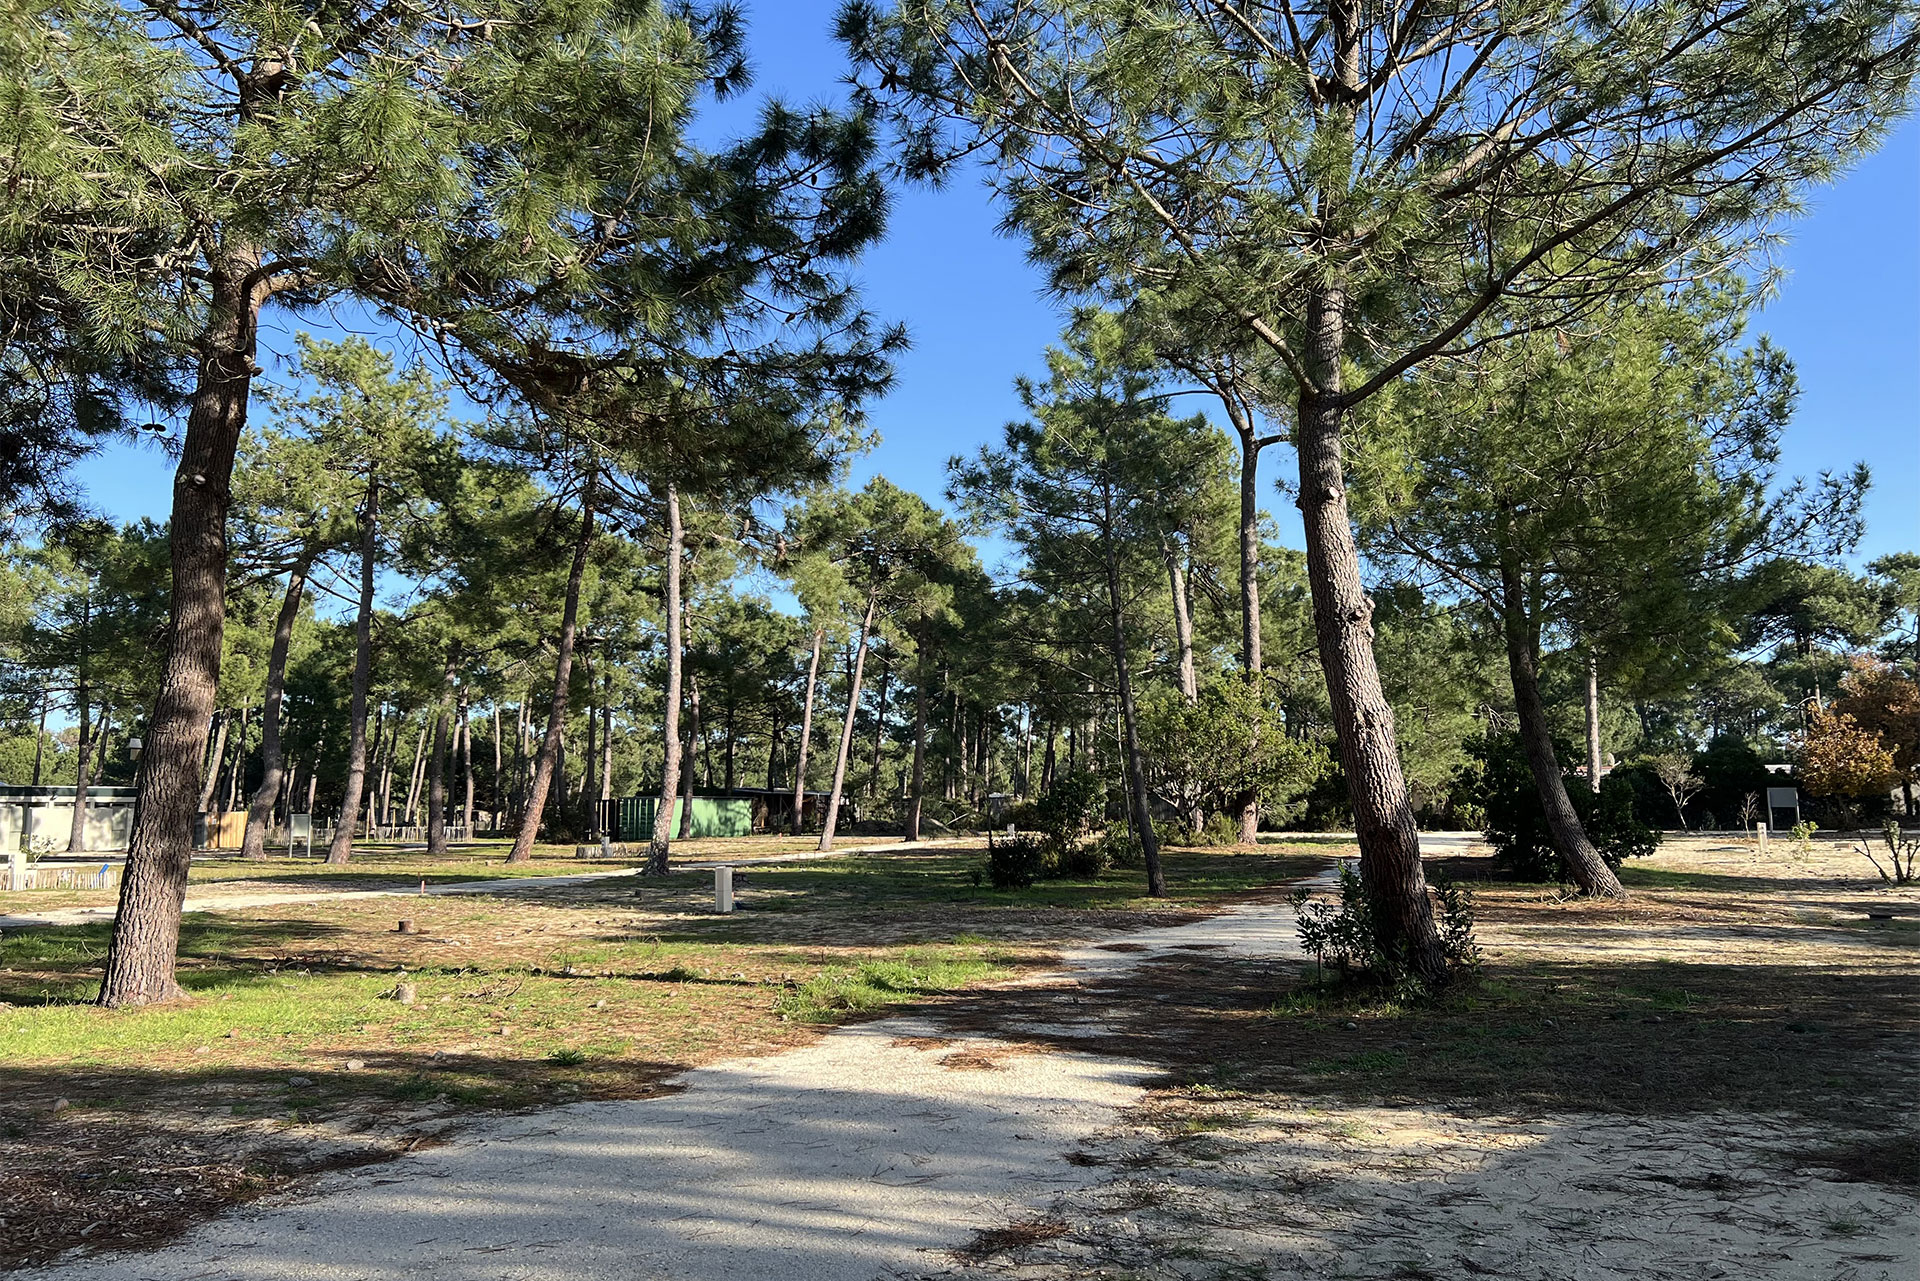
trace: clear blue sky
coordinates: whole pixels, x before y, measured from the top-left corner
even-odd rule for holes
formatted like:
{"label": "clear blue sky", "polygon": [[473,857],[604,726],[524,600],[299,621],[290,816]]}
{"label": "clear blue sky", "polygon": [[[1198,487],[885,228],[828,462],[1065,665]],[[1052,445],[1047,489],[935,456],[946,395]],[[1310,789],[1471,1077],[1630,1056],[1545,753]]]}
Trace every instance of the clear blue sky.
{"label": "clear blue sky", "polygon": [[[1909,120],[1884,148],[1832,189],[1811,193],[1811,215],[1792,226],[1780,257],[1788,278],[1757,324],[1790,354],[1798,366],[1803,395],[1785,446],[1785,469],[1806,475],[1866,460],[1875,472],[1863,559],[1896,550],[1920,550],[1920,126]],[[855,466],[856,482],[876,472],[934,499],[944,490],[946,458],[990,440],[1018,407],[1010,386],[1016,373],[1035,371],[1060,325],[1018,243],[994,234],[996,215],[981,187],[963,182],[939,192],[916,189],[898,193],[888,238],[862,267],[868,303],[878,314],[907,323],[915,346],[898,364],[898,388],[872,410],[883,443]],[[747,120],[759,95],[773,93],[801,102],[837,96],[845,64],[828,31],[836,0],[791,0],[757,5],[748,11],[756,90],[715,119],[718,129]],[[88,463],[82,474],[96,504],[123,518],[166,515],[170,472],[156,453],[128,446]],[[323,317],[280,319],[264,342],[282,345],[293,326],[327,330]],[[1277,451],[1263,469],[1269,477],[1291,470],[1291,458]]]}

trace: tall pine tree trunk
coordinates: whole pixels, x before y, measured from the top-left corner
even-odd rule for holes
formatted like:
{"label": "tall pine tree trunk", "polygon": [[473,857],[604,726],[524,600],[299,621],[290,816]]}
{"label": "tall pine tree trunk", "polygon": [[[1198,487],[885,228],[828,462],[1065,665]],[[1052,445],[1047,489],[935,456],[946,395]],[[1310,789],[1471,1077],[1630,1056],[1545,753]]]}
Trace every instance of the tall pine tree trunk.
{"label": "tall pine tree trunk", "polygon": [[[351,859],[353,835],[366,785],[368,752],[367,733],[368,702],[371,679],[371,633],[375,576],[378,552],[379,486],[372,468],[361,515],[361,561],[349,719],[348,758],[339,821],[326,862],[333,865],[345,865]],[[367,809],[371,825],[372,806]]]}
{"label": "tall pine tree trunk", "polygon": [[846,719],[843,724],[829,799],[818,849],[823,852],[831,850],[853,737],[855,716],[858,707],[865,659],[868,647],[868,637],[877,605],[877,596],[870,593],[861,627],[851,677]]}
{"label": "tall pine tree trunk", "polygon": [[928,665],[926,657],[927,638],[924,634],[915,638],[918,652],[915,676],[914,735],[909,804],[905,840],[918,841],[920,837],[925,778],[925,754],[928,723]]}
{"label": "tall pine tree trunk", "polygon": [[459,766],[464,782],[462,821],[463,840],[470,843],[474,838],[475,788],[471,726],[471,714],[468,689],[463,685],[458,702],[459,750]]}
{"label": "tall pine tree trunk", "polygon": [[537,839],[546,799],[555,775],[567,707],[580,596],[595,523],[594,477],[588,476],[582,498],[581,524],[567,581],[555,667],[555,681],[544,738],[537,759],[521,825],[507,860],[510,864],[531,861],[533,845]]}
{"label": "tall pine tree trunk", "polygon": [[1103,493],[1106,520],[1100,532],[1108,602],[1110,644],[1123,723],[1123,753],[1131,820],[1144,855],[1150,896],[1164,896],[1166,891],[1157,838],[1149,811],[1123,614],[1124,601],[1117,560],[1111,491]]}
{"label": "tall pine tree trunk", "polygon": [[1566,790],[1565,780],[1552,740],[1552,732],[1538,682],[1539,635],[1528,608],[1525,584],[1514,558],[1502,552],[1502,623],[1521,737],[1554,847],[1583,893],[1618,899],[1625,898],[1624,888],[1586,834]]}
{"label": "tall pine tree trunk", "polygon": [[502,745],[502,725],[498,701],[493,699],[492,714],[492,743],[493,769],[491,793],[491,833],[497,836],[502,827],[505,776],[503,772]]}
{"label": "tall pine tree trunk", "polygon": [[1603,763],[1600,720],[1598,663],[1596,655],[1589,651],[1585,656],[1585,698],[1584,703],[1588,775],[1588,785],[1594,793],[1600,792]]}
{"label": "tall pine tree trunk", "polygon": [[680,706],[682,694],[684,613],[682,595],[682,565],[685,535],[677,489],[669,483],[665,497],[668,529],[663,600],[665,614],[667,671],[663,702],[662,744],[663,748],[662,777],[645,871],[647,875],[665,875],[669,868],[674,799],[680,766]]}
{"label": "tall pine tree trunk", "polygon": [[304,592],[310,562],[304,558],[289,571],[287,585],[277,618],[269,659],[263,708],[261,750],[264,776],[253,797],[242,846],[242,856],[251,859],[266,859],[266,835],[275,800],[280,790],[285,767],[281,735],[281,713],[291,636]]}
{"label": "tall pine tree trunk", "polygon": [[453,690],[457,667],[457,650],[450,644],[442,676],[442,691],[433,714],[433,731],[430,757],[428,763],[427,807],[427,851],[430,857],[444,855],[448,848],[445,819],[447,794],[446,781],[448,757],[449,724],[453,714]]}
{"label": "tall pine tree trunk", "polygon": [[703,757],[700,689],[697,674],[689,674],[687,681],[689,689],[689,719],[683,779],[678,838],[682,840],[690,839],[692,831],[692,815],[696,772]]}
{"label": "tall pine tree trunk", "polygon": [[877,796],[891,668],[891,650],[884,659],[877,693],[878,697],[869,776],[865,794],[870,798]]}
{"label": "tall pine tree trunk", "polygon": [[811,742],[811,729],[816,695],[818,671],[825,631],[824,627],[816,627],[814,632],[803,706],[803,713],[795,769],[793,810],[791,830],[794,836],[800,836],[803,827],[806,773]]}
{"label": "tall pine tree trunk", "polygon": [[174,490],[169,542],[171,563],[170,618],[158,692],[152,702],[136,786],[140,795],[99,1002],[110,1007],[147,1004],[180,996],[175,976],[180,915],[186,887],[201,761],[220,674],[227,562],[226,521],[234,456],[244,427],[254,363],[257,318],[264,285],[255,282],[260,258],[250,247],[234,246],[212,274],[209,312]]}
{"label": "tall pine tree trunk", "polygon": [[86,851],[85,827],[88,809],[87,796],[92,766],[91,753],[93,727],[90,717],[90,690],[84,653],[79,665],[76,689],[76,704],[78,720],[78,736],[74,803],[72,808],[68,852],[79,853]]}
{"label": "tall pine tree trunk", "polygon": [[1417,827],[1396,744],[1393,715],[1383,690],[1372,646],[1372,606],[1365,593],[1346,499],[1342,435],[1345,409],[1340,397],[1346,299],[1338,283],[1329,283],[1312,297],[1307,319],[1308,371],[1319,387],[1301,392],[1296,431],[1300,503],[1305,531],[1307,565],[1319,651],[1361,850],[1362,877],[1369,892],[1375,933],[1384,946],[1405,956],[1414,974],[1430,986],[1444,985],[1449,975],[1421,865]]}
{"label": "tall pine tree trunk", "polygon": [[[1242,621],[1242,662],[1244,679],[1258,684],[1263,672],[1262,623],[1258,576],[1260,560],[1259,509],[1257,474],[1261,443],[1254,418],[1229,388],[1221,388],[1220,397],[1241,442],[1242,460],[1240,475],[1239,548],[1240,554],[1239,575]],[[1233,798],[1241,844],[1258,843],[1258,792],[1250,789]]]}
{"label": "tall pine tree trunk", "polygon": [[230,715],[224,712],[216,712],[213,717],[211,749],[201,767],[196,814],[204,814],[209,811],[219,780],[224,759]]}

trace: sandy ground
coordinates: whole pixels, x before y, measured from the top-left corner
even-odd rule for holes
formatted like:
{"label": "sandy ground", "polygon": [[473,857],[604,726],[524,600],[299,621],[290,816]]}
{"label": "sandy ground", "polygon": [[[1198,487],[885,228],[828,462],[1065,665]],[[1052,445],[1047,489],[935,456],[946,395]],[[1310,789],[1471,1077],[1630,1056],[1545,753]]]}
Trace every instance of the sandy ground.
{"label": "sandy ground", "polygon": [[[1290,912],[1253,904],[1195,923],[1137,932],[1072,949],[1064,973],[1030,979],[992,1002],[849,1026],[788,1054],[694,1069],[664,1099],[578,1105],[473,1124],[443,1147],[323,1178],[297,1200],[260,1205],[198,1228],[162,1251],[81,1259],[58,1270],[84,1279],[375,1278],[685,1281],[871,1281],[898,1277],[1244,1281],[1280,1277],[1611,1281],[1615,1278],[1822,1278],[1840,1281],[1909,1281],[1920,1274],[1920,1202],[1912,1189],[1863,1180],[1820,1155],[1886,1135],[1790,1115],[1685,1112],[1627,1115],[1558,1111],[1528,1115],[1280,1093],[1211,1099],[1204,1090],[1153,1091],[1157,1069],[1117,1030],[1122,999],[1138,1018],[1142,968],[1299,958]],[[1583,927],[1582,945],[1759,965],[1782,940],[1742,928],[1633,927]],[[1487,931],[1491,943],[1524,951],[1547,942],[1520,925]]]}
{"label": "sandy ground", "polygon": [[1188,1108],[1161,1109],[1101,1136],[1076,1156],[1118,1172],[1030,1213],[1023,1225],[1029,1244],[922,1274],[952,1278],[988,1273],[1054,1281],[1088,1277],[1225,1281],[1254,1278],[1533,1278],[1539,1281],[1606,1281],[1655,1278],[1819,1278],[1852,1281],[1907,1281],[1920,1274],[1916,1199],[1880,1184],[1836,1181],[1837,1173],[1798,1165],[1809,1136],[1803,1124],[1747,1117],[1679,1119],[1560,1115],[1541,1118],[1464,1117],[1424,1108],[1327,1108],[1304,1104],[1239,1110],[1229,1119]]}
{"label": "sandy ground", "polygon": [[[429,885],[422,890],[408,888],[235,893],[214,887],[187,895],[182,912],[229,911],[325,901],[403,897],[529,892],[613,879],[638,877],[640,867],[550,876],[514,877]],[[845,846],[830,852],[813,851],[728,859],[696,858],[675,861],[674,872],[707,871],[720,866],[742,867],[979,844],[976,838],[954,838],[919,842]],[[0,929],[63,926],[110,921],[117,916],[117,904],[53,908],[35,912],[0,914]]]}
{"label": "sandy ground", "polygon": [[[626,1278],[643,1281],[860,1281],[935,1268],[974,1231],[1099,1177],[1099,1170],[1067,1162],[1064,1153],[1142,1101],[1152,1066],[1106,1055],[1045,1050],[1022,1039],[957,1036],[925,1016],[855,1024],[787,1054],[696,1069],[679,1078],[680,1092],[649,1101],[582,1104],[473,1126],[448,1145],[390,1163],[326,1177],[298,1202],[237,1213],[152,1254],[101,1257],[60,1267],[62,1275],[94,1278],[314,1278]],[[1220,955],[1283,955],[1296,950],[1290,912],[1244,907],[1198,923],[1128,934],[1125,953],[1086,946],[1068,954],[1069,975],[1108,983],[1147,961],[1201,943]]]}

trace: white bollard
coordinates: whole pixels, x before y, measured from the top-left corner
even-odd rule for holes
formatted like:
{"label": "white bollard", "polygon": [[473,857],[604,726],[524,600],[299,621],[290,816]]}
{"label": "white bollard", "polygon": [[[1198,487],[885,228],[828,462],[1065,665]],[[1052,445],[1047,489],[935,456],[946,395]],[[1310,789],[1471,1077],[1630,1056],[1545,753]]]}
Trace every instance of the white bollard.
{"label": "white bollard", "polygon": [[722,865],[714,868],[714,880],[716,911],[723,914],[728,914],[734,912],[733,871],[732,865]]}
{"label": "white bollard", "polygon": [[1756,831],[1758,839],[1759,853],[1760,857],[1764,858],[1768,856],[1769,848],[1769,825],[1765,822],[1756,823]]}
{"label": "white bollard", "polygon": [[11,851],[9,882],[9,889],[23,891],[28,888],[26,854],[22,848],[16,847]]}

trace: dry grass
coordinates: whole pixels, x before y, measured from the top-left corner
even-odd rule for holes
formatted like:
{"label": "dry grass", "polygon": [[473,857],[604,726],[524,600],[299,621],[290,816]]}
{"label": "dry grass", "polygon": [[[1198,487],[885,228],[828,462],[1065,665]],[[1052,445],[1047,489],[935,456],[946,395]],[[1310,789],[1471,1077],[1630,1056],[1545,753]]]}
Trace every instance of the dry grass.
{"label": "dry grass", "polygon": [[[1176,902],[1145,900],[1137,873],[1010,894],[975,884],[980,851],[943,851],[755,867],[741,887],[739,913],[713,915],[706,873],[528,888],[507,894],[328,900],[189,915],[183,928],[180,978],[192,1000],[141,1011],[104,1011],[90,1005],[109,937],[105,924],[4,932],[0,949],[0,1267],[49,1258],[65,1248],[125,1247],[167,1237],[227,1204],[270,1192],[321,1168],[384,1158],[497,1109],[657,1093],[676,1072],[711,1059],[777,1051],[817,1035],[820,1027],[903,1002],[944,1002],[971,985],[1049,963],[1061,943],[1194,916],[1207,903],[1310,870],[1307,860],[1196,855],[1170,860]],[[414,1005],[385,998],[403,979],[415,989]]]}

